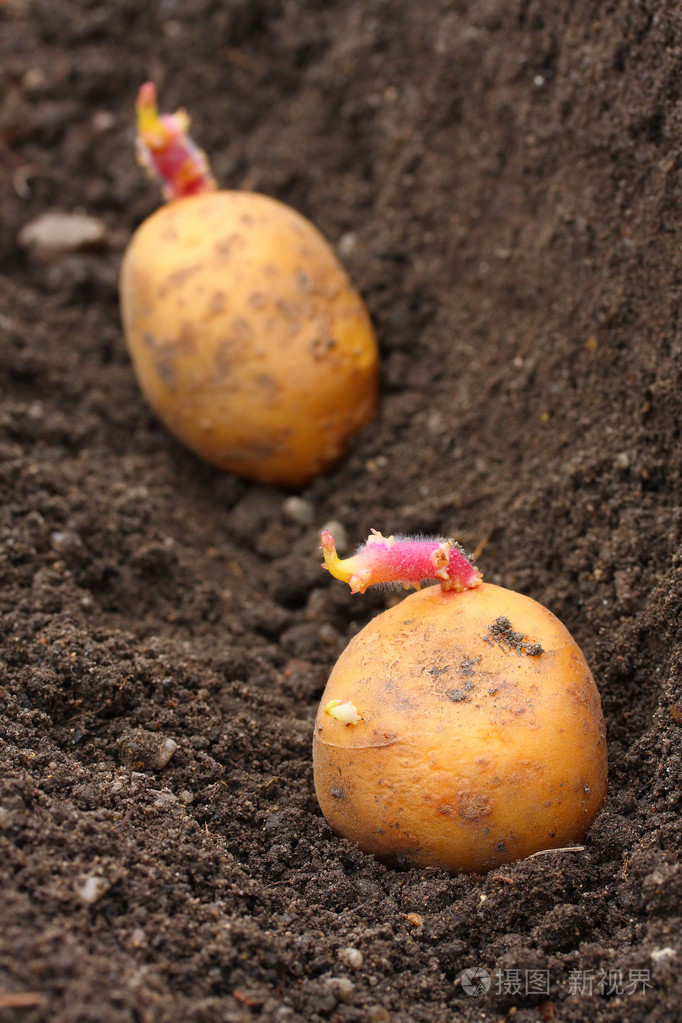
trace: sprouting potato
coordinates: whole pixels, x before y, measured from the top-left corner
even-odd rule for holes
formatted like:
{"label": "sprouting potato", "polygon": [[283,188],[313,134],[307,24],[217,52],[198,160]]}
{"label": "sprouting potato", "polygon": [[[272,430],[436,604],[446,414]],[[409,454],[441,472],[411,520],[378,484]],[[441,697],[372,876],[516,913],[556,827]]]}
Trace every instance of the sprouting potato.
{"label": "sprouting potato", "polygon": [[[332,671],[318,711],[313,740],[314,779],[318,802],[332,829],[364,850],[388,861],[445,867],[451,871],[479,872],[545,849],[581,841],[605,798],[607,782],[605,731],[599,695],[585,658],[567,630],[551,612],[526,596],[481,581],[459,567],[450,572],[441,564],[441,586],[428,586],[372,620],[349,644]],[[333,574],[364,590],[380,572],[383,536],[346,562],[337,560],[327,533],[325,559]],[[372,574],[356,585],[362,566]],[[388,545],[385,558],[399,557]],[[433,543],[434,551],[443,550],[442,541]]]}
{"label": "sprouting potato", "polygon": [[167,203],[146,220],[136,232],[124,256],[120,285],[123,324],[137,379],[149,403],[170,432],[201,457],[218,468],[261,481],[297,487],[334,466],[344,454],[350,437],[370,422],[375,412],[378,386],[377,346],[367,309],[329,245],[315,227],[288,206],[261,194],[216,189],[204,157],[185,136],[188,122],[183,112],[157,117],[155,89],[149,83],[141,89],[138,104],[140,152],[145,162],[166,181]]}

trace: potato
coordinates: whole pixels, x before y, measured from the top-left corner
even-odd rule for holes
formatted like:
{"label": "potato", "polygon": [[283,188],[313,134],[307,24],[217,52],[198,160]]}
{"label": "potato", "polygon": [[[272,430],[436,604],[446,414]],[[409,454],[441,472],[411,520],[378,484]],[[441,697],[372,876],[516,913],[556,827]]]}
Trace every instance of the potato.
{"label": "potato", "polygon": [[579,647],[556,617],[532,599],[494,585],[481,583],[461,592],[430,585],[374,619],[350,643],[332,671],[315,721],[313,749],[315,787],[321,810],[334,831],[367,852],[395,862],[446,867],[450,871],[481,872],[540,850],[581,840],[604,800],[607,784],[605,732],[598,690]]}
{"label": "potato", "polygon": [[137,379],[149,403],[171,433],[210,464],[251,479],[298,487],[331,467],[344,455],[349,438],[373,419],[377,399],[378,371],[377,347],[367,310],[327,242],[310,223],[286,205],[260,194],[212,190],[174,200],[156,211],[136,232],[124,256],[120,284],[123,324]]}

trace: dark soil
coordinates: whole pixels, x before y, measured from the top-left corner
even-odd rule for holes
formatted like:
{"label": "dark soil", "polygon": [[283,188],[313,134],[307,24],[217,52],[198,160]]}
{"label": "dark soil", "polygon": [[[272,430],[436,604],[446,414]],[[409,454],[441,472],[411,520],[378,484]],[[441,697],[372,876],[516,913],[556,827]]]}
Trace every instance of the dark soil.
{"label": "dark soil", "polygon": [[[285,1021],[677,1020],[681,998],[682,562],[680,558],[682,358],[682,12],[673,0],[478,0],[159,0],[5,0],[0,5],[0,294],[2,658],[0,662],[0,1017],[29,1023],[117,1023]],[[354,597],[320,570],[319,527],[340,520],[352,545],[375,529],[456,536],[478,559],[486,579],[527,593],[555,611],[581,644],[600,687],[608,733],[611,792],[582,849],[538,856],[480,876],[450,876],[437,869],[390,870],[333,835],[316,807],[311,770],[311,726],[326,677],[349,638],[394,596],[383,592]],[[381,413],[338,469],[301,492],[313,509],[312,526],[288,517],[285,492],[218,474],[181,448],[159,426],[137,390],[121,332],[116,279],[124,244],[160,199],[133,160],[135,94],[145,79],[155,79],[164,109],[186,105],[220,182],[276,195],[310,218],[336,246],[371,309],[383,354]],[[105,247],[39,263],[17,244],[20,228],[47,210],[87,212],[108,225]],[[478,998],[465,993],[463,969],[486,968],[492,987]]]}

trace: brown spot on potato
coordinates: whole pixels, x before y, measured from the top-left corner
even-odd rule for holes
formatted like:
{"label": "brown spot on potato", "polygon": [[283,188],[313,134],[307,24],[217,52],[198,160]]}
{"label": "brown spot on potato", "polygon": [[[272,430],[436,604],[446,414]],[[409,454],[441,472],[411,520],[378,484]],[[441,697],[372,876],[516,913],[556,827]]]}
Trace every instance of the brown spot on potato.
{"label": "brown spot on potato", "polygon": [[491,812],[489,796],[485,793],[469,792],[460,792],[457,797],[457,809],[461,819],[471,822],[477,822],[482,820],[489,816]]}
{"label": "brown spot on potato", "polygon": [[235,342],[244,345],[252,339],[254,334],[252,325],[245,318],[239,317],[232,321],[232,337]]}
{"label": "brown spot on potato", "polygon": [[170,390],[174,390],[177,379],[177,375],[173,363],[166,358],[160,357],[155,362],[155,368],[158,375],[166,387]]}
{"label": "brown spot on potato", "polygon": [[238,248],[243,248],[245,243],[243,238],[237,233],[232,233],[214,242],[212,250],[214,259],[218,264],[223,263],[230,259]]}
{"label": "brown spot on potato", "polygon": [[233,354],[234,346],[231,341],[221,341],[216,348],[213,358],[213,365],[215,373],[219,378],[223,378],[229,373]]}
{"label": "brown spot on potato", "polygon": [[337,343],[335,339],[326,335],[314,338],[310,345],[313,356],[316,360],[321,360],[327,357],[336,347]]}
{"label": "brown spot on potato", "polygon": [[156,292],[159,299],[163,300],[169,293],[180,289],[186,282],[190,278],[199,272],[203,269],[203,263],[199,262],[191,265],[174,271],[165,278],[157,285]]}
{"label": "brown spot on potato", "polygon": [[220,315],[226,309],[226,296],[224,291],[214,291],[209,300],[207,308],[210,316]]}
{"label": "brown spot on potato", "polygon": [[181,325],[179,333],[174,343],[170,342],[176,356],[189,357],[194,356],[197,351],[197,338],[195,326],[192,321],[183,321]]}
{"label": "brown spot on potato", "polygon": [[278,311],[286,320],[300,320],[302,315],[302,309],[300,303],[288,301],[289,300],[278,300],[275,304]]}
{"label": "brown spot on potato", "polygon": [[255,378],[255,382],[258,389],[266,392],[266,399],[270,401],[275,401],[281,389],[280,386],[273,377],[265,373],[261,373]]}

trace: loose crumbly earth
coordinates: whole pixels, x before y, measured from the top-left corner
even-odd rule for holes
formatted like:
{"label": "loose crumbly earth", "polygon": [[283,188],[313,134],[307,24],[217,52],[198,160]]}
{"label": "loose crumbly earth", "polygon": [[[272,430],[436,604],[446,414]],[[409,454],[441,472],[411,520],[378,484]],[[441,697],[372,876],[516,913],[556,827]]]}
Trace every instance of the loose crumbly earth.
{"label": "loose crumbly earth", "polygon": [[[243,1021],[397,1023],[459,1020],[673,1021],[681,1001],[682,562],[680,558],[682,319],[682,11],[672,0],[503,0],[171,0],[142,4],[132,0],[5,0],[0,6],[0,413],[2,658],[0,669],[0,1016],[25,1023],[239,1023]],[[397,595],[381,592],[355,598],[320,570],[319,528],[340,521],[353,545],[375,529],[453,535],[473,551],[487,580],[526,592],[558,614],[579,641],[599,683],[608,730],[611,792],[582,849],[538,856],[479,877],[386,868],[333,836],[314,802],[310,748],[316,703],[335,658],[353,633]],[[202,465],[165,434],[140,397],[122,339],[116,277],[125,243],[159,198],[133,162],[133,103],[140,82],[155,79],[165,110],[186,105],[220,182],[276,196],[309,217],[334,244],[371,308],[382,350],[382,411],[339,468],[302,491],[312,522],[291,518],[284,491],[244,483]],[[44,211],[79,211],[101,218],[108,229],[104,246],[42,262],[18,246],[18,231]],[[461,972],[476,966],[489,971],[488,993],[468,995]]]}

